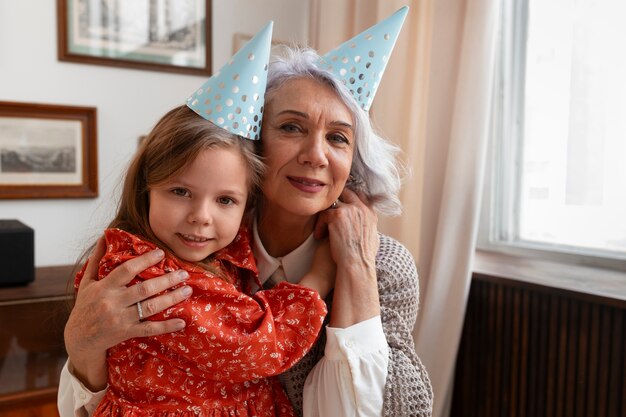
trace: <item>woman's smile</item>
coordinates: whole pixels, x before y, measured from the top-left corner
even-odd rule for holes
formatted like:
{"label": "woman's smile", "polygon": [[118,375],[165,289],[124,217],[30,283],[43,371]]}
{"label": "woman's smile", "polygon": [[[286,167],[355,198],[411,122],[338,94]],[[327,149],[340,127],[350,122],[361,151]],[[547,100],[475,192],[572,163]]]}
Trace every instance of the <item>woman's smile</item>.
{"label": "woman's smile", "polygon": [[322,191],[325,185],[325,183],[321,181],[309,178],[304,177],[300,177],[288,176],[287,178],[290,182],[295,188],[304,192],[311,193],[316,193]]}

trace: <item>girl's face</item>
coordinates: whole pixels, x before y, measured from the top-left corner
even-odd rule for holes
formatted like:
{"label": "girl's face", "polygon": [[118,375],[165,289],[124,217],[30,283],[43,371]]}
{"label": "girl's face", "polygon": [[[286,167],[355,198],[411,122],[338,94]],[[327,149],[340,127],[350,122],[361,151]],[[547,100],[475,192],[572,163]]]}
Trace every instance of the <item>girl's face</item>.
{"label": "girl's face", "polygon": [[282,211],[302,216],[310,216],[328,208],[338,198],[344,187],[349,175],[355,147],[354,121],[348,108],[331,88],[315,80],[303,78],[288,81],[277,90],[270,101],[266,102],[262,130],[263,153],[266,171],[262,184],[266,210]]}
{"label": "girl's face", "polygon": [[169,179],[166,183],[151,187],[149,193],[150,204],[149,211],[149,224],[155,235],[163,242],[180,258],[189,262],[198,262],[231,243],[237,234],[245,210],[249,187],[248,172],[244,159],[236,148],[217,148],[204,149],[182,173]]}

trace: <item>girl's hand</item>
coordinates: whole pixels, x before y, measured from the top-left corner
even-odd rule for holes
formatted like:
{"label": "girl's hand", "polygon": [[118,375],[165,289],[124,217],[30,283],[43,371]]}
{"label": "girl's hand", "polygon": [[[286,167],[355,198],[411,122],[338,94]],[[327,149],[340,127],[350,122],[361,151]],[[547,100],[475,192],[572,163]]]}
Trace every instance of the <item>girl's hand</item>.
{"label": "girl's hand", "polygon": [[137,274],[160,261],[164,255],[162,251],[154,251],[128,261],[113,270],[105,280],[97,281],[97,272],[99,261],[105,253],[104,241],[101,237],[89,259],[89,263],[79,287],[74,306],[65,327],[64,333],[66,349],[75,374],[85,386],[93,391],[102,390],[106,385],[107,374],[106,367],[106,349],[130,338],[156,335],[184,329],[185,323],[182,319],[172,319],[160,322],[140,321],[136,303],[141,302],[144,319],[174,305],[190,296],[191,288],[185,286],[151,299],[156,294],[184,281],[187,277],[187,272],[175,271],[130,287],[126,286]]}
{"label": "girl's hand", "polygon": [[299,284],[317,290],[321,297],[321,298],[325,298],[335,285],[336,265],[331,256],[330,251],[330,244],[328,239],[324,239],[316,249],[313,260],[311,271],[304,276],[300,281]]}

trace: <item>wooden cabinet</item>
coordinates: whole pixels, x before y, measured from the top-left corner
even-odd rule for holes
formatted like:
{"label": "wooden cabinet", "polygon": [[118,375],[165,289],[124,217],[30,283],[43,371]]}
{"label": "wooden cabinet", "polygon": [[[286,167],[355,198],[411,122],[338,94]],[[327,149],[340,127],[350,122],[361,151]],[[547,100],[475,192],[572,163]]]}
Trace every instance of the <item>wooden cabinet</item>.
{"label": "wooden cabinet", "polygon": [[0,417],[58,417],[56,399],[60,372],[67,358],[63,341],[63,329],[68,316],[73,298],[73,290],[70,284],[72,270],[70,266],[37,268],[35,282],[28,285],[16,287],[0,287]]}

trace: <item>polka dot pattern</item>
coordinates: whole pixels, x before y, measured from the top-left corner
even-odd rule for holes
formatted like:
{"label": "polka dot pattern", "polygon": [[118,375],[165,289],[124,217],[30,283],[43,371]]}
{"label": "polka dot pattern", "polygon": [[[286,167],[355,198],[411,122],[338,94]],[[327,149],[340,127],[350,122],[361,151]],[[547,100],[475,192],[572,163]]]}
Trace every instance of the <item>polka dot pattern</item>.
{"label": "polka dot pattern", "polygon": [[335,75],[348,89],[358,103],[365,111],[369,110],[390,56],[395,44],[401,28],[408,12],[408,7],[403,7],[392,15],[341,45],[322,57],[318,63],[319,67],[327,70]]}
{"label": "polka dot pattern", "polygon": [[270,22],[228,61],[229,62],[203,84],[187,101],[187,106],[205,119],[230,132],[251,140],[258,140],[260,136],[264,98],[267,79],[267,72],[270,53],[273,22]]}

